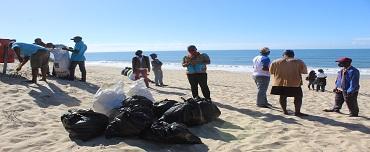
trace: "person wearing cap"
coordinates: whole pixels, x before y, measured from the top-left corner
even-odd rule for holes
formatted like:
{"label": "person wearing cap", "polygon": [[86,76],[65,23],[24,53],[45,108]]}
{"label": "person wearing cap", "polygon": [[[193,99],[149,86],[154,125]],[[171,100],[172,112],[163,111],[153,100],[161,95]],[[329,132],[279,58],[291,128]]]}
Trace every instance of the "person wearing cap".
{"label": "person wearing cap", "polygon": [[258,90],[256,104],[258,107],[267,108],[272,105],[268,103],[268,102],[266,94],[269,84],[270,80],[269,66],[271,61],[270,62],[270,58],[268,56],[270,53],[270,51],[268,47],[263,47],[265,48],[260,49],[260,55],[254,57],[253,62],[253,78],[257,87]]}
{"label": "person wearing cap", "polygon": [[154,71],[155,81],[156,86],[161,86],[159,87],[167,86],[163,84],[163,73],[161,67],[164,64],[157,58],[157,54],[153,53],[154,54],[150,54],[151,59],[153,60],[151,61],[152,69],[153,73]]}
{"label": "person wearing cap", "polygon": [[46,47],[46,45],[42,40],[41,38],[37,38],[35,39],[33,44],[40,45],[38,46]]}
{"label": "person wearing cap", "polygon": [[86,82],[86,74],[85,61],[86,59],[84,55],[87,49],[87,48],[86,44],[82,41],[82,37],[78,36],[75,36],[75,37],[70,40],[72,40],[76,43],[75,44],[74,48],[70,48],[64,47],[63,50],[67,50],[71,52],[72,52],[71,58],[71,62],[69,70],[70,70],[69,80],[73,81],[75,78],[75,69],[78,64],[81,74],[82,77],[80,81],[85,82]]}
{"label": "person wearing cap", "polygon": [[333,90],[335,93],[335,103],[333,108],[331,109],[326,109],[323,111],[328,112],[335,112],[340,113],[340,110],[344,102],[346,103],[350,113],[349,117],[358,117],[359,109],[357,101],[357,98],[360,87],[359,82],[360,77],[360,73],[358,69],[357,69],[351,65],[352,61],[352,59],[345,57],[339,59],[335,62],[338,62],[338,66],[342,68],[338,73],[335,83],[336,88]]}
{"label": "person wearing cap", "polygon": [[190,84],[193,98],[200,98],[198,92],[198,84],[201,88],[201,90],[203,95],[207,100],[211,100],[209,86],[208,88],[207,79],[207,74],[206,72],[207,68],[206,64],[210,64],[210,60],[208,55],[204,53],[199,53],[194,45],[190,45],[187,49],[188,51],[188,55],[184,56],[183,59],[182,66],[187,68],[187,72],[186,70],[188,80]]}
{"label": "person wearing cap", "polygon": [[30,60],[30,63],[32,71],[32,80],[27,81],[27,82],[32,83],[37,83],[37,77],[39,69],[40,67],[42,74],[42,79],[39,81],[46,81],[47,68],[48,68],[49,55],[48,50],[44,47],[38,45],[25,43],[17,42],[13,43],[11,43],[10,46],[15,52],[15,53],[18,57],[18,59],[20,63],[16,69],[16,71],[20,71],[25,64]]}
{"label": "person wearing cap", "polygon": [[317,93],[320,89],[322,91],[320,92],[325,92],[325,87],[327,82],[326,81],[327,76],[324,72],[323,69],[318,69],[319,74],[318,72],[316,80],[317,85],[316,89]]}
{"label": "person wearing cap", "polygon": [[148,73],[150,72],[150,61],[148,56],[143,55],[143,51],[141,50],[137,50],[135,53],[135,57],[132,58],[132,68],[135,75],[135,80],[138,80],[140,77],[141,75],[144,79],[144,81],[147,87],[149,88],[149,81],[150,81],[148,77]]}
{"label": "person wearing cap", "polygon": [[271,90],[271,94],[280,96],[279,101],[284,113],[284,114],[288,115],[287,106],[287,97],[294,97],[295,112],[295,116],[307,116],[307,114],[302,113],[301,110],[303,94],[301,87],[302,83],[303,85],[302,78],[302,74],[307,74],[307,68],[305,64],[302,60],[294,58],[294,50],[285,50],[283,54],[283,58],[277,59],[272,62],[269,70],[273,78],[273,84]]}

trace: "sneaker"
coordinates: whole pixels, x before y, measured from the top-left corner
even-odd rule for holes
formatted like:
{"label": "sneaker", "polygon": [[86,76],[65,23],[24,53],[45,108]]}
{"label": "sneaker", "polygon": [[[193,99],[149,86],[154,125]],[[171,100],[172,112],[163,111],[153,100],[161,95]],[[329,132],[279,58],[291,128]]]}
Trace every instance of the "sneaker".
{"label": "sneaker", "polygon": [[257,105],[257,107],[262,108],[271,108],[269,106],[265,105]]}
{"label": "sneaker", "polygon": [[307,114],[306,114],[299,112],[301,113],[295,113],[295,116],[300,117],[310,116]]}
{"label": "sneaker", "polygon": [[333,112],[340,113],[340,110],[336,109],[325,109],[322,111],[327,112]]}
{"label": "sneaker", "polygon": [[350,114],[349,117],[358,117],[358,114]]}

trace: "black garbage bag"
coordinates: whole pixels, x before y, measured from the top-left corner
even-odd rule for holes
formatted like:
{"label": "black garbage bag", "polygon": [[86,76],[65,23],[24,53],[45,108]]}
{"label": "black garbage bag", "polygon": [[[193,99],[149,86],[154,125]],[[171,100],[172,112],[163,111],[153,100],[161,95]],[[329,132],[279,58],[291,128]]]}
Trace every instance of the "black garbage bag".
{"label": "black garbage bag", "polygon": [[146,129],[141,136],[141,137],[145,139],[162,143],[175,144],[202,144],[202,142],[200,138],[191,133],[185,125],[176,122],[172,123],[168,123],[163,121],[158,121],[160,122],[155,122],[151,125],[150,129]]}
{"label": "black garbage bag", "polygon": [[134,95],[134,96],[127,98],[122,102],[123,107],[132,107],[136,106],[141,107],[145,107],[151,109],[153,109],[153,102],[145,97],[141,96]]}
{"label": "black garbage bag", "polygon": [[61,120],[65,129],[69,132],[69,135],[71,139],[79,139],[83,141],[86,141],[98,136],[102,135],[108,124],[108,117],[102,114],[94,112],[93,110],[68,110],[68,113],[65,114],[61,116]]}
{"label": "black garbage bag", "polygon": [[170,100],[166,99],[158,102],[155,102],[153,105],[153,111],[156,117],[158,118],[162,117],[162,116],[167,110],[176,105],[180,103],[174,100]]}
{"label": "black garbage bag", "polygon": [[122,70],[121,75],[127,76],[128,72],[133,69],[130,67],[124,67],[126,68]]}
{"label": "black garbage bag", "polygon": [[[134,106],[132,107],[124,107],[120,109],[119,110],[120,113],[116,116],[112,120],[107,127],[105,134],[106,138],[118,137],[122,137],[135,136],[140,135],[143,130],[150,127],[154,120],[154,113],[153,115],[152,109],[145,108],[145,107]],[[117,111],[113,112],[115,113],[110,113],[113,115],[117,114]]]}
{"label": "black garbage bag", "polygon": [[205,118],[204,120],[203,115],[199,104],[193,99],[187,99],[183,104],[179,104],[174,106],[167,110],[159,120],[162,120],[169,123],[176,122],[182,123],[187,125],[189,126],[193,126],[200,125],[206,123]]}
{"label": "black garbage bag", "polygon": [[219,109],[212,101],[208,100],[207,100],[203,98],[204,99],[201,99],[197,100],[198,104],[199,104],[202,111],[203,116],[207,123],[212,121],[219,117],[221,115],[221,111]]}

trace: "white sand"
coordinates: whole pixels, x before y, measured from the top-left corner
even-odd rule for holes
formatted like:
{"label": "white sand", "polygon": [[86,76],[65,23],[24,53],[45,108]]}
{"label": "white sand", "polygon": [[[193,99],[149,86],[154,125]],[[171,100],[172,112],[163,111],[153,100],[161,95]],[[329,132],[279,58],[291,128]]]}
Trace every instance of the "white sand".
{"label": "white sand", "polygon": [[[250,75],[246,73],[235,73],[216,71],[209,71],[209,84],[211,91],[211,96],[218,105],[222,112],[219,120],[202,126],[191,128],[191,131],[202,139],[205,145],[168,145],[150,142],[135,138],[106,140],[103,136],[88,142],[74,142],[70,140],[60,120],[60,116],[70,108],[91,108],[93,95],[102,84],[113,84],[123,79],[126,85],[125,90],[133,82],[120,75],[121,69],[102,67],[87,67],[88,83],[74,82],[54,79],[48,80],[49,83],[41,82],[37,85],[26,85],[21,78],[11,78],[7,76],[2,76],[0,82],[0,152],[67,151],[176,151],[186,151],[190,152],[207,151],[328,151],[336,152],[341,151],[361,152],[370,151],[370,80],[366,78],[361,79],[361,89],[358,99],[361,117],[355,118],[348,117],[348,110],[345,104],[341,112],[346,114],[326,113],[322,112],[323,109],[332,107],[334,99],[334,94],[329,92],[321,93],[310,91],[304,85],[304,100],[302,112],[312,115],[303,118],[283,115],[279,106],[277,96],[268,96],[269,101],[277,108],[271,109],[261,109],[255,107],[256,93],[256,87]],[[166,88],[155,87],[151,91],[157,101],[165,98],[179,100],[181,96],[190,97],[191,93],[184,71],[164,71],[165,83],[170,86]],[[333,89],[334,77],[329,77],[327,90]],[[290,98],[288,103],[289,109],[294,110],[292,101]],[[23,71],[30,71],[25,68]]]}

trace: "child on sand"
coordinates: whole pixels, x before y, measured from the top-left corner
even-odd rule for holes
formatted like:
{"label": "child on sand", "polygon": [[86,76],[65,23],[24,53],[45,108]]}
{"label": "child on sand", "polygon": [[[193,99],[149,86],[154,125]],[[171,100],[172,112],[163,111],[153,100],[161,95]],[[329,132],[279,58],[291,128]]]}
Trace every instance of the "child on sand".
{"label": "child on sand", "polygon": [[314,70],[311,70],[309,74],[306,78],[307,81],[309,81],[308,87],[310,91],[311,89],[310,87],[312,86],[312,90],[315,90],[314,86],[316,78],[316,74]]}
{"label": "child on sand", "polygon": [[325,91],[326,81],[327,76],[324,72],[323,69],[319,69],[318,71],[319,73],[317,74],[317,78],[316,80],[317,84],[316,91],[318,92],[320,89],[322,93],[323,92]]}

